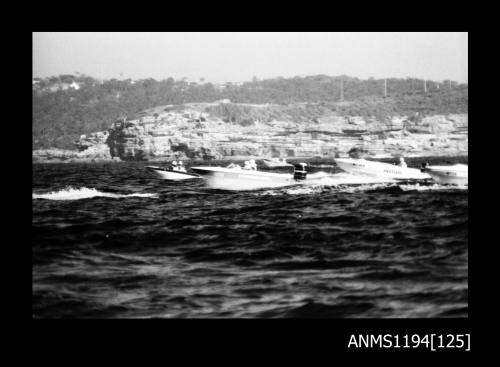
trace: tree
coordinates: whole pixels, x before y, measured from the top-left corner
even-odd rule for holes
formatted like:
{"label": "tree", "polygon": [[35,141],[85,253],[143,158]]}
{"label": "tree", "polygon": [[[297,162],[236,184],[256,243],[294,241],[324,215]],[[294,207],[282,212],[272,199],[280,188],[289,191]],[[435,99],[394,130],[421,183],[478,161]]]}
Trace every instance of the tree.
{"label": "tree", "polygon": [[[340,77],[322,75],[288,78],[279,78],[259,80],[255,77],[249,82],[240,85],[227,83],[227,88],[218,88],[210,83],[188,85],[185,79],[176,81],[171,77],[161,81],[150,78],[132,83],[131,79],[122,80],[110,79],[99,85],[95,78],[74,72],[76,80],[82,87],[78,91],[72,90],[51,92],[46,89],[71,75],[54,76],[40,81],[40,91],[33,91],[33,147],[72,147],[73,140],[78,139],[79,135],[106,129],[113,122],[124,115],[131,118],[143,110],[160,105],[194,102],[211,102],[226,98],[237,103],[268,103],[277,104],[286,110],[286,114],[280,109],[267,109],[260,116],[247,109],[232,105],[224,106],[225,110],[215,111],[234,123],[249,124],[256,119],[263,120],[284,116],[302,121],[318,116],[326,110],[333,111],[343,114],[372,115],[383,119],[391,114],[410,114],[418,111],[432,113],[452,113],[468,111],[468,85],[450,81],[451,91],[445,83],[438,91],[433,88],[426,97],[422,91],[423,80],[411,78],[401,79],[392,78],[387,80],[389,97],[386,101],[382,99],[383,79],[375,79],[361,80],[357,78],[344,77],[344,87],[345,99],[350,101],[350,106],[337,106],[340,93]],[[297,102],[311,103],[305,108],[285,105]],[[115,97],[120,92],[120,99]]]}

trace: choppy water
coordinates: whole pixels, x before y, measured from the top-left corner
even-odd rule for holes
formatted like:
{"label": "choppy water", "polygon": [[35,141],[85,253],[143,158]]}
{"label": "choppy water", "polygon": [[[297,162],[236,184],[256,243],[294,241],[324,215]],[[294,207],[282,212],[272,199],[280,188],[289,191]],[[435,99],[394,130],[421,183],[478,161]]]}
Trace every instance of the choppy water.
{"label": "choppy water", "polygon": [[[152,178],[144,169],[142,163],[33,165],[33,221],[32,225],[33,317],[463,317],[468,316],[468,188],[428,184],[371,182],[339,172],[332,162],[313,163],[312,175],[322,178],[315,183],[289,187],[243,191],[227,191],[210,188],[203,180],[176,183]],[[431,163],[466,163],[468,158],[444,159],[434,158]],[[423,159],[409,160],[409,165],[418,166]]]}

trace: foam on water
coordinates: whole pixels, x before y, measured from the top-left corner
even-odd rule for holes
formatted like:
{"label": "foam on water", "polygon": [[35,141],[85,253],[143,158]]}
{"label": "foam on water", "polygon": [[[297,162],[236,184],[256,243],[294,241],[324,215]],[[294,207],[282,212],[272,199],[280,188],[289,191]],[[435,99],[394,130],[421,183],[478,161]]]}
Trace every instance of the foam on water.
{"label": "foam on water", "polygon": [[438,191],[461,190],[468,190],[468,186],[444,185],[439,184],[401,183],[394,180],[382,179],[366,176],[347,174],[349,173],[328,174],[324,172],[320,172],[309,175],[309,180],[303,183],[299,186],[264,191],[257,194],[260,195],[270,195],[272,196],[285,194],[290,195],[301,195],[316,194],[328,191],[332,191],[350,193],[362,192],[371,190],[390,189],[397,187],[403,191]]}
{"label": "foam on water", "polygon": [[332,192],[332,191],[348,193],[360,192],[370,190],[385,188],[397,185],[379,184],[371,184],[352,186],[334,186],[326,185],[311,184],[298,187],[286,188],[282,189],[268,190],[258,193],[258,195],[268,195],[272,196],[283,195],[308,195],[319,194],[325,192]]}
{"label": "foam on water", "polygon": [[119,198],[134,197],[141,197],[148,198],[157,197],[157,194],[149,193],[118,194],[114,193],[108,193],[99,191],[94,188],[81,187],[81,188],[66,187],[66,188],[61,190],[44,193],[33,193],[32,198],[35,199],[60,200],[76,200],[97,197]]}
{"label": "foam on water", "polygon": [[418,183],[414,184],[407,184],[397,185],[404,191],[431,191],[454,190],[468,190],[468,185],[443,185],[439,184],[425,185],[421,185]]}

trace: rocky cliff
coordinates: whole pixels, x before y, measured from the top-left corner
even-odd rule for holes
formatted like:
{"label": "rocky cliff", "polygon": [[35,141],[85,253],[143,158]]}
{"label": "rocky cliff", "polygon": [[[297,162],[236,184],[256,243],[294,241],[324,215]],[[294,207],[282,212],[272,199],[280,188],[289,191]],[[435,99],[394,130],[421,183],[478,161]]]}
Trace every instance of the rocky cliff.
{"label": "rocky cliff", "polygon": [[[227,159],[246,156],[263,157],[279,156],[290,157],[332,157],[345,155],[354,148],[362,149],[373,155],[431,156],[436,155],[468,155],[468,114],[433,115],[424,117],[417,114],[410,116],[392,116],[381,121],[369,116],[345,116],[331,110],[322,110],[309,104],[292,106],[233,104],[226,100],[214,103],[194,103],[176,106],[170,105],[150,109],[135,117],[114,122],[109,130],[88,135],[82,135],[76,145],[80,151],[62,154],[70,161],[89,160],[167,160],[176,158],[203,159]],[[34,159],[45,161],[48,156],[57,157],[57,151],[34,151]]]}

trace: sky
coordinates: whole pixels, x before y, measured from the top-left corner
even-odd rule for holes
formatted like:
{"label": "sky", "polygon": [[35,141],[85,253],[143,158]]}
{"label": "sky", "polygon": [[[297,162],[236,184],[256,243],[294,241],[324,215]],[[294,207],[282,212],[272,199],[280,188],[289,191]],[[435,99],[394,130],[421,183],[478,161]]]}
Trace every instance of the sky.
{"label": "sky", "polygon": [[216,83],[248,81],[255,77],[259,79],[325,74],[331,76],[346,75],[363,79],[373,78],[401,78],[412,77],[438,81],[450,79],[462,83],[468,83],[468,33],[410,33],[346,32],[294,33],[186,32],[152,33],[145,32],[123,33],[97,32],[86,33],[78,32],[34,32],[33,37],[33,77],[45,77],[78,72],[97,78],[138,79],[153,78],[158,80],[170,77],[198,82],[202,78],[208,82]]}

